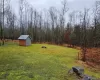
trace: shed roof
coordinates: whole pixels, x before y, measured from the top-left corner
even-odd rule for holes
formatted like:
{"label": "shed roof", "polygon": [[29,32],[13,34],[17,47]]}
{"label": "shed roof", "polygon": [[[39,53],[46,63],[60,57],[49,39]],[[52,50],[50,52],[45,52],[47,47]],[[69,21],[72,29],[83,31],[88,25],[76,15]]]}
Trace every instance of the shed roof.
{"label": "shed roof", "polygon": [[17,39],[21,40],[25,40],[30,36],[28,35],[22,35]]}

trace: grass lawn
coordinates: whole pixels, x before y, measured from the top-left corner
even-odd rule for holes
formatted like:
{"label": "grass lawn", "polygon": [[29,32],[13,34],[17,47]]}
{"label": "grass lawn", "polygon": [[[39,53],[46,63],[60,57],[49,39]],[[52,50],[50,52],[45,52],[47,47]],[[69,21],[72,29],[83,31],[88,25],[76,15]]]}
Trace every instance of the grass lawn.
{"label": "grass lawn", "polygon": [[[0,49],[0,80],[75,80],[76,77],[72,75],[70,77],[67,73],[69,69],[73,66],[83,66],[75,62],[77,58],[77,56],[78,50],[70,48],[63,47],[59,46],[44,44],[32,44],[32,46],[25,47],[21,46],[18,46],[18,44],[11,43],[7,43],[5,46],[1,46]],[[100,72],[91,71],[90,69],[85,68],[86,74],[92,75],[98,78],[100,78]],[[47,46],[47,49],[43,49],[40,47],[44,45],[45,46]]]}

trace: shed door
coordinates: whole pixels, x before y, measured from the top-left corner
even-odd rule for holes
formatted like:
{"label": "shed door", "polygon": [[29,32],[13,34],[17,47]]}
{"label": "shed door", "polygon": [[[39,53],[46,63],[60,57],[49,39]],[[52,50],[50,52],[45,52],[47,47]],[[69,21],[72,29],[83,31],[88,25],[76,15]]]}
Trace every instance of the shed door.
{"label": "shed door", "polygon": [[31,44],[31,39],[28,37],[26,40],[26,46],[32,45]]}

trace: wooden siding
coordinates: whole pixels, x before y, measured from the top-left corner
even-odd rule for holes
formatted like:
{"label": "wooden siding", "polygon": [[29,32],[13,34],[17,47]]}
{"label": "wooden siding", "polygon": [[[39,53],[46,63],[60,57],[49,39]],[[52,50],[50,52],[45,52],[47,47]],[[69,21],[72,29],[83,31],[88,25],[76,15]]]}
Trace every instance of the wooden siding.
{"label": "wooden siding", "polygon": [[26,46],[26,40],[19,40],[19,45],[22,46]]}

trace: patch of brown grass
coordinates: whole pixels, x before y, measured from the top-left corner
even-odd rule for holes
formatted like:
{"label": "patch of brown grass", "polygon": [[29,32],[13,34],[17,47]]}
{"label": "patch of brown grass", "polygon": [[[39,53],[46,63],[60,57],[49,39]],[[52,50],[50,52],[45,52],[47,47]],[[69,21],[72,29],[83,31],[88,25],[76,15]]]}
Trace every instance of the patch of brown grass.
{"label": "patch of brown grass", "polygon": [[[86,51],[86,64],[94,68],[99,68],[100,70],[100,48],[88,48]],[[81,52],[81,57],[83,55]]]}

